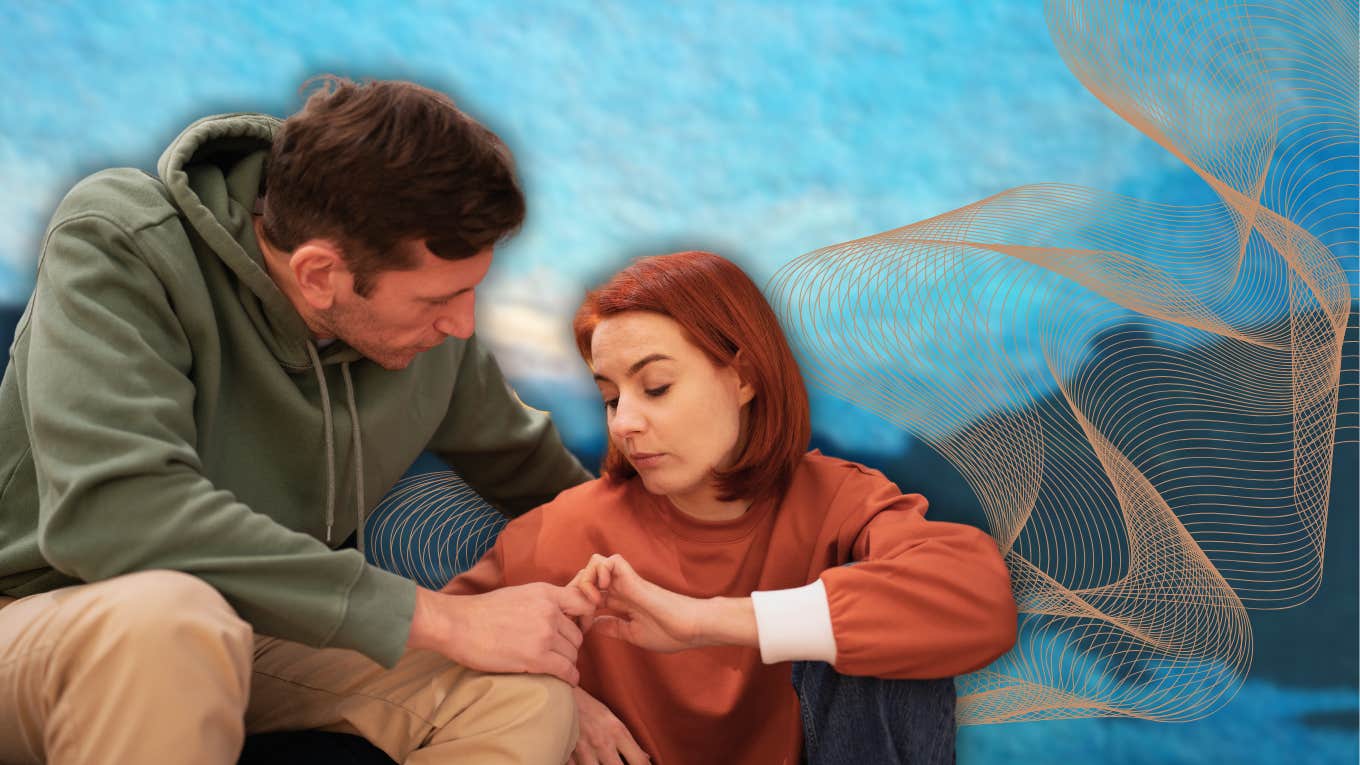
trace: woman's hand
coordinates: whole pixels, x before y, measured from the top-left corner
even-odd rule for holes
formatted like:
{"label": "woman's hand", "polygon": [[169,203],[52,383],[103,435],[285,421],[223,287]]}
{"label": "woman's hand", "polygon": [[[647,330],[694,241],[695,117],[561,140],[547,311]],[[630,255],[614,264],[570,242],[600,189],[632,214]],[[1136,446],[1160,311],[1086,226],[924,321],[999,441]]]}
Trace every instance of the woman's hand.
{"label": "woman's hand", "polygon": [[579,731],[578,741],[570,761],[571,765],[640,765],[650,762],[650,758],[636,742],[627,728],[604,704],[577,686],[573,691],[577,707]]}
{"label": "woman's hand", "polygon": [[592,599],[592,588],[598,595],[601,608],[592,618],[584,621],[582,626],[607,636],[625,640],[640,647],[659,652],[673,652],[699,646],[699,620],[703,601],[674,593],[645,580],[619,555],[607,557],[596,554],[571,583]]}
{"label": "woman's hand", "polygon": [[569,586],[575,586],[603,611],[582,620],[582,629],[593,629],[604,635],[624,640],[640,647],[659,652],[671,652],[709,645],[739,645],[754,646],[758,644],[753,609],[748,598],[725,598],[697,599],[672,592],[643,579],[621,555],[606,557],[596,554]]}
{"label": "woman's hand", "polygon": [[[604,600],[602,589],[607,589],[610,582],[612,570],[607,558],[595,553],[586,566],[574,576],[572,580],[566,585],[566,589],[574,589],[583,594],[596,610],[602,607]],[[594,612],[578,617],[577,622],[583,632],[590,631],[594,618]]]}

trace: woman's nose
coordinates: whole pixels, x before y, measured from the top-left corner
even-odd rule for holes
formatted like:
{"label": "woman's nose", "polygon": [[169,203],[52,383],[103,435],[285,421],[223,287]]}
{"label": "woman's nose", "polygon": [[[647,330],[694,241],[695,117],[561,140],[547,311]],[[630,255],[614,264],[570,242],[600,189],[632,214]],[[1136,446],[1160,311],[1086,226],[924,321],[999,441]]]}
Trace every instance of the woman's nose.
{"label": "woman's nose", "polygon": [[610,420],[609,427],[612,436],[617,439],[621,439],[631,435],[635,435],[643,429],[644,420],[638,408],[627,398],[620,396],[616,404],[614,415]]}

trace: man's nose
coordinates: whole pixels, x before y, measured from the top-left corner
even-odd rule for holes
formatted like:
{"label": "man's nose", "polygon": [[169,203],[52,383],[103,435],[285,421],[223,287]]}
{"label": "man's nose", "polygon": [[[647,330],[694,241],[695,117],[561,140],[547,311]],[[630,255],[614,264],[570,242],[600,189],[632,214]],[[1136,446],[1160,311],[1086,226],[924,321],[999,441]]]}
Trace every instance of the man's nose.
{"label": "man's nose", "polygon": [[471,297],[466,300],[458,301],[458,305],[452,306],[435,321],[435,329],[443,335],[466,339],[473,334],[475,327],[475,303]]}

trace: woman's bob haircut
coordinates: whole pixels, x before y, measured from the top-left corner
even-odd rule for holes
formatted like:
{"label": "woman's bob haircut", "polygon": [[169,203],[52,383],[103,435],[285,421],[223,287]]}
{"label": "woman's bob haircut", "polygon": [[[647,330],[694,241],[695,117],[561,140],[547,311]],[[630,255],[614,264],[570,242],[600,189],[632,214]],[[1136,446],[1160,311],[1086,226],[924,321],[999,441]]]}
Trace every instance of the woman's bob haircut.
{"label": "woman's bob haircut", "polygon": [[[606,284],[587,295],[574,320],[575,341],[584,360],[590,365],[593,331],[603,319],[626,312],[643,311],[662,315],[677,321],[690,341],[720,368],[736,364],[741,377],[755,388],[755,397],[749,402],[741,450],[731,467],[713,473],[721,500],[780,498],[788,486],[795,468],[808,447],[811,431],[808,398],[801,374],[774,312],[754,282],[736,264],[709,252],[690,251],[638,259],[612,277]],[[619,481],[631,478],[637,473],[611,440],[600,470],[608,479]]]}

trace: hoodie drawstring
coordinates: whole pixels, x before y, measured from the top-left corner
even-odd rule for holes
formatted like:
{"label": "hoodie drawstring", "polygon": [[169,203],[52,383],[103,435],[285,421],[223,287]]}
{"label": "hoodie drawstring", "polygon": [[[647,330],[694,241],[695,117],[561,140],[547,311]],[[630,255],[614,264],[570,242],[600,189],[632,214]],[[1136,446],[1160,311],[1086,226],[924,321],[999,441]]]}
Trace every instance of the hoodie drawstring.
{"label": "hoodie drawstring", "polygon": [[356,510],[357,517],[356,538],[357,549],[362,553],[365,548],[365,502],[363,476],[364,472],[360,423],[349,362],[345,362],[341,364],[342,376],[345,382],[347,407],[350,414],[352,427],[353,449],[355,458]]}
{"label": "hoodie drawstring", "polygon": [[[308,341],[307,348],[319,386],[323,419],[323,431],[326,449],[327,471],[326,542],[331,541],[335,515],[336,473],[335,461],[334,424],[332,419],[329,393],[318,351],[312,342]],[[361,428],[349,361],[340,365],[346,391],[346,405],[351,419],[353,447],[355,466],[356,512],[357,519],[356,542],[358,551],[363,552],[365,548],[365,516],[364,469]]]}
{"label": "hoodie drawstring", "polygon": [[323,430],[327,462],[326,542],[330,543],[334,522],[335,486],[335,463],[333,425],[328,388],[318,352],[314,344],[308,339],[307,348],[319,386],[323,419]]}

